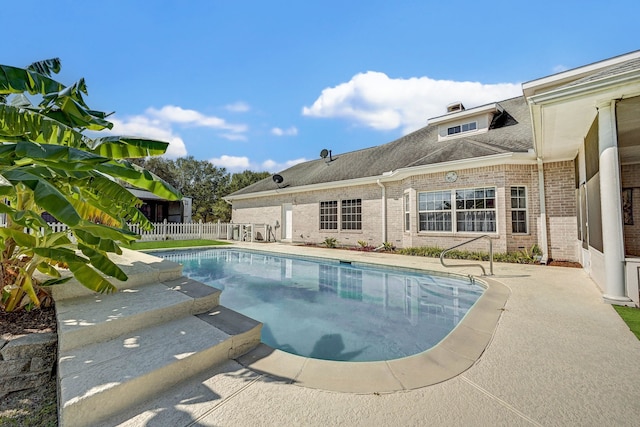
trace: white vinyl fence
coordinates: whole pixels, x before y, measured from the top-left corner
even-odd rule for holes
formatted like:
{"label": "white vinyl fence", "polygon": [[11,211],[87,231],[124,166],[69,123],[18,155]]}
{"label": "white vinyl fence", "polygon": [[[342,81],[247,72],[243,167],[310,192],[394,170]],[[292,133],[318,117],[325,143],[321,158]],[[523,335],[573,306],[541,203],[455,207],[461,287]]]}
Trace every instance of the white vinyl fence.
{"label": "white vinyl fence", "polygon": [[153,223],[153,230],[147,231],[141,230],[136,226],[131,227],[132,231],[141,236],[141,241],[162,240],[212,239],[217,240],[254,241],[275,241],[275,236],[273,232],[272,227],[267,224],[247,224],[225,223],[220,222],[214,223],[171,223],[166,221],[162,223]]}
{"label": "white vinyl fence", "polygon": [[[249,242],[260,241],[267,242],[276,240],[273,228],[267,224],[248,224],[226,223],[219,222],[215,223],[192,222],[190,223],[172,223],[165,221],[161,223],[152,223],[153,229],[148,231],[142,230],[136,225],[129,226],[133,232],[141,236],[140,241],[169,240],[184,240],[197,239],[220,240],[251,241]],[[67,230],[66,225],[59,223],[49,223],[55,232]],[[0,226],[4,226],[3,216],[0,214]]]}

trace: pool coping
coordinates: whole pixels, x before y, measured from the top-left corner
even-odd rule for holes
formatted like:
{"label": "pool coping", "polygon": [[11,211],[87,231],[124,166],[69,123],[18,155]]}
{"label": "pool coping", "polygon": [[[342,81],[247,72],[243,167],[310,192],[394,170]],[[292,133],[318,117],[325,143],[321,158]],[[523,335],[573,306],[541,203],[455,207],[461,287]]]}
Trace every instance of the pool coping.
{"label": "pool coping", "polygon": [[[255,349],[236,359],[241,365],[258,373],[266,375],[278,381],[310,388],[349,393],[387,393],[420,388],[436,384],[458,376],[473,366],[480,358],[491,341],[511,291],[507,286],[489,277],[474,277],[475,282],[485,288],[484,292],[453,330],[435,346],[418,354],[394,360],[366,362],[331,361],[299,356],[261,344]],[[232,247],[262,252],[275,252],[285,255],[301,256],[298,254],[292,254],[275,250],[262,251],[254,247],[248,248],[233,244]],[[371,263],[353,259],[354,264],[385,265],[377,262]],[[326,259],[337,259],[319,254],[306,257]],[[439,275],[466,276],[461,274],[438,271]],[[405,269],[417,271],[434,271],[413,267],[399,267]]]}
{"label": "pool coping", "polygon": [[298,356],[261,344],[255,349],[237,359],[240,364],[256,372],[267,375],[281,381],[305,387],[339,392],[356,393],[387,393],[420,388],[443,382],[461,374],[477,363],[492,339],[510,292],[506,286],[494,280],[484,277],[475,281],[486,286],[486,290],[461,321],[447,336],[431,349],[415,355],[387,361],[361,362],[330,361]]}

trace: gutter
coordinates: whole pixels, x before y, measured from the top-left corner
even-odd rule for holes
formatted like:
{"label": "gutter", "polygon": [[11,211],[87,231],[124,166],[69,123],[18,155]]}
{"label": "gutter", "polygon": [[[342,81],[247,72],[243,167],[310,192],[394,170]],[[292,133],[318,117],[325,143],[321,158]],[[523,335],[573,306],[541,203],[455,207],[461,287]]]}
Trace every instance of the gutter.
{"label": "gutter", "polygon": [[403,168],[381,174],[381,175],[338,181],[339,185],[335,186],[336,182],[313,184],[305,185],[283,189],[276,189],[238,195],[225,196],[224,199],[230,201],[272,196],[280,194],[290,194],[328,189],[340,187],[345,187],[374,184],[378,181],[383,182],[397,181],[413,174],[425,174],[443,172],[450,170],[456,170],[477,167],[491,166],[505,164],[535,164],[535,157],[529,153],[519,152],[511,152],[476,158],[472,158],[440,163],[429,165],[422,165]]}
{"label": "gutter", "polygon": [[381,206],[382,216],[381,214],[382,222],[382,243],[387,242],[387,221],[386,198],[386,188],[383,183],[382,184],[379,178],[376,182],[378,186],[380,186],[382,190],[381,201]]}

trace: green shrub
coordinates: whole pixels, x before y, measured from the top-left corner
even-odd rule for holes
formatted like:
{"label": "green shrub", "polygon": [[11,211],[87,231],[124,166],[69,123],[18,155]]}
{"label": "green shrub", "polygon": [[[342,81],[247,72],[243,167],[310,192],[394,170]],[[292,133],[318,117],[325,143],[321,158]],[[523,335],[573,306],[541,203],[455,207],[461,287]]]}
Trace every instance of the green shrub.
{"label": "green shrub", "polygon": [[327,248],[336,248],[337,244],[337,239],[332,237],[326,237],[323,243],[325,244]]}
{"label": "green shrub", "polygon": [[382,246],[385,251],[393,251],[395,250],[395,246],[390,242],[383,242]]}
{"label": "green shrub", "polygon": [[[502,262],[526,264],[532,264],[537,261],[537,257],[541,255],[541,251],[537,245],[533,245],[531,249],[516,252],[504,253],[493,253],[493,259],[497,262]],[[485,252],[458,250],[448,251],[444,258],[451,259],[483,261],[489,261],[489,254]],[[405,255],[439,258],[443,249],[438,247],[423,246],[425,247],[414,247],[399,249],[398,253]]]}

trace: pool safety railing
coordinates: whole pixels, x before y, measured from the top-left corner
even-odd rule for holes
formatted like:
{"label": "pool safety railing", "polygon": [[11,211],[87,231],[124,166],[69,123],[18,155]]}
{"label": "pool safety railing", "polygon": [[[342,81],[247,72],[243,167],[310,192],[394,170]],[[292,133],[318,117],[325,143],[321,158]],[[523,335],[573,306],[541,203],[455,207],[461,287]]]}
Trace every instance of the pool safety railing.
{"label": "pool safety railing", "polygon": [[459,264],[451,264],[447,265],[444,261],[444,257],[446,253],[452,250],[477,240],[485,238],[489,240],[489,252],[490,274],[488,275],[493,275],[493,249],[492,240],[489,235],[482,235],[446,249],[441,252],[440,257],[441,264],[445,267],[449,268],[456,267],[481,267],[483,274],[483,276],[487,276],[484,266],[479,263]]}

